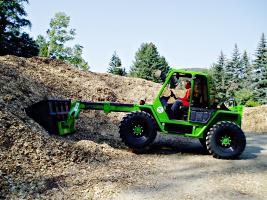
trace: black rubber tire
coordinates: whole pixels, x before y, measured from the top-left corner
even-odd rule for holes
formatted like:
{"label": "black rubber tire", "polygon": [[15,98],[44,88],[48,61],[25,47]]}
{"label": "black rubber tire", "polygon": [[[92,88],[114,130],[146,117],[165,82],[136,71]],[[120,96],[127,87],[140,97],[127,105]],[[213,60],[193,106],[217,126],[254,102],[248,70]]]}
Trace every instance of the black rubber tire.
{"label": "black rubber tire", "polygon": [[203,148],[205,154],[210,154],[207,148],[206,141],[206,136],[203,138],[199,138],[199,142],[200,142]]}
{"label": "black rubber tire", "polygon": [[[133,112],[126,115],[122,120],[120,124],[119,129],[120,136],[125,145],[135,150],[141,150],[145,148],[150,144],[153,142],[156,137],[157,133],[156,126],[151,116],[147,113],[142,111],[143,112]],[[143,131],[140,136],[135,135],[133,130],[136,125],[142,126]]]}
{"label": "black rubber tire", "polygon": [[199,138],[199,141],[204,148],[206,147],[206,138]]}
{"label": "black rubber tire", "polygon": [[[246,146],[246,139],[244,133],[240,127],[236,124],[232,122],[228,121],[221,121],[214,125],[213,126],[207,134],[206,139],[206,143],[208,151],[213,155],[213,157],[221,159],[232,159],[236,158],[241,155],[244,150]],[[230,137],[231,141],[229,145],[222,145],[221,138],[225,136]]]}

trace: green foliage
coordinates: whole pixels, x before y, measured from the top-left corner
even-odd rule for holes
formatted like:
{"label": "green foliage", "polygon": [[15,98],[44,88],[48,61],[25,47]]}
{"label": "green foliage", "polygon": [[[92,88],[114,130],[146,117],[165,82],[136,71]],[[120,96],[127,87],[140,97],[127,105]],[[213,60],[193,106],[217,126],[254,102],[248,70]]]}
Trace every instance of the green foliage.
{"label": "green foliage", "polygon": [[256,51],[256,58],[253,65],[253,76],[254,80],[253,81],[255,82],[253,86],[254,86],[254,100],[259,102],[262,104],[266,104],[267,102],[267,48],[266,39],[264,34],[262,34],[258,47]]}
{"label": "green foliage", "polygon": [[214,95],[219,99],[223,99],[226,97],[225,76],[225,69],[227,61],[225,56],[222,51],[221,51],[220,55],[218,59],[218,62],[212,66],[210,71],[209,74],[212,78],[211,79],[211,90]]}
{"label": "green foliage", "polygon": [[48,43],[46,41],[45,37],[41,35],[38,35],[37,40],[36,38],[36,42],[39,47],[39,56],[42,57],[48,57]]}
{"label": "green foliage", "polygon": [[239,103],[243,105],[245,105],[249,100],[251,101],[252,96],[253,98],[253,91],[249,89],[245,88],[242,88],[242,89],[236,92],[235,91],[235,96],[238,102]]}
{"label": "green foliage", "polygon": [[244,75],[243,73],[243,78],[245,79],[245,83],[246,85],[250,85],[251,81],[251,77],[252,67],[250,61],[250,60],[246,51],[244,51],[244,52],[241,59],[241,64],[243,68],[244,72],[243,70]]}
{"label": "green foliage", "polygon": [[67,61],[76,67],[83,70],[88,70],[88,63],[86,62],[85,61],[82,57],[82,53],[83,47],[81,45],[77,44],[72,48],[70,48],[69,57],[68,55]]}
{"label": "green foliage", "polygon": [[256,56],[255,63],[258,64],[267,64],[267,51],[266,40],[265,35],[266,34],[262,33],[259,44],[258,43],[258,47],[256,51],[256,55],[254,56]]}
{"label": "green foliage", "polygon": [[250,100],[247,101],[245,105],[247,107],[254,107],[262,105],[259,103],[260,102],[254,101],[250,99]]}
{"label": "green foliage", "polygon": [[239,50],[237,46],[237,44],[235,44],[232,56],[232,58],[227,64],[225,68],[225,82],[227,90],[226,91],[226,97],[232,97],[234,96],[234,92],[240,89],[240,81],[243,77],[244,71],[241,63],[241,59]]}
{"label": "green foliage", "polygon": [[214,92],[217,99],[235,97],[242,104],[248,106],[255,106],[267,103],[267,48],[265,36],[263,33],[257,48],[255,56],[255,60],[251,62],[246,51],[241,55],[236,44],[233,51],[232,58],[228,61],[222,52],[221,53],[217,62],[218,63],[213,64],[209,72],[211,76],[212,84],[211,91]]}
{"label": "green foliage", "polygon": [[65,61],[80,69],[85,70],[89,69],[88,63],[82,58],[82,53],[83,47],[77,43],[74,47],[65,47],[66,43],[74,39],[75,33],[75,29],[69,29],[70,17],[63,12],[59,12],[55,14],[54,18],[51,19],[50,23],[50,27],[47,31],[47,35],[46,37],[39,35],[37,38],[37,43],[39,47],[40,51],[39,52],[39,56],[53,58]]}
{"label": "green foliage", "polygon": [[161,82],[161,79],[154,74],[158,70],[165,71],[168,65],[168,64],[165,58],[164,57],[159,55],[157,48],[153,43],[143,43],[136,53],[135,58],[133,65],[130,70],[130,76],[132,76],[142,78],[156,82]]}
{"label": "green foliage", "polygon": [[27,14],[24,9],[23,4],[29,2],[26,0],[12,0],[8,1],[4,0],[0,0],[0,55],[7,55],[7,54],[25,57],[30,57],[38,55],[38,47],[33,39],[26,32],[22,32],[21,29],[24,27],[30,27],[31,25],[30,21],[24,18]]}
{"label": "green foliage", "polygon": [[126,76],[126,72],[125,68],[122,67],[121,59],[119,57],[115,51],[114,54],[113,54],[109,64],[108,72],[113,74],[122,76]]}
{"label": "green foliage", "polygon": [[59,12],[55,14],[54,18],[51,19],[50,24],[50,29],[47,30],[47,34],[49,39],[48,42],[48,53],[50,57],[55,57],[56,59],[67,60],[69,56],[69,50],[71,49],[64,47],[65,43],[69,41],[74,39],[75,34],[75,30],[73,29],[69,29],[70,17],[66,15],[66,14],[62,12]]}

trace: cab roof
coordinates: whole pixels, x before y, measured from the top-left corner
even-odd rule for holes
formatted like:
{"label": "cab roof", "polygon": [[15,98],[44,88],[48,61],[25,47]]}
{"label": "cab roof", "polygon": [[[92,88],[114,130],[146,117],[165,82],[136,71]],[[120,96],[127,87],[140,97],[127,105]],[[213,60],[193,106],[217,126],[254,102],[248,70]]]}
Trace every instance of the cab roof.
{"label": "cab roof", "polygon": [[179,73],[187,74],[196,75],[202,75],[207,77],[209,75],[206,73],[202,72],[192,71],[184,69],[179,69],[171,68],[168,73],[168,74]]}

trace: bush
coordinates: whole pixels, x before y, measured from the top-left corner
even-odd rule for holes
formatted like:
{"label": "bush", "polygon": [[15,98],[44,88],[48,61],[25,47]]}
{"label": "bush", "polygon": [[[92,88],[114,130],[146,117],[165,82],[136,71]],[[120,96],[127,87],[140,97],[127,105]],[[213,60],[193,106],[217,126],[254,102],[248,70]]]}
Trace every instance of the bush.
{"label": "bush", "polygon": [[247,105],[246,104],[250,99],[251,101],[251,96],[252,98],[253,94],[252,90],[245,88],[244,88],[236,92],[235,93],[235,98],[237,99],[238,103],[239,103],[243,105]]}
{"label": "bush", "polygon": [[262,105],[259,103],[260,102],[254,101],[250,99],[250,100],[247,101],[245,105],[247,107],[254,107]]}

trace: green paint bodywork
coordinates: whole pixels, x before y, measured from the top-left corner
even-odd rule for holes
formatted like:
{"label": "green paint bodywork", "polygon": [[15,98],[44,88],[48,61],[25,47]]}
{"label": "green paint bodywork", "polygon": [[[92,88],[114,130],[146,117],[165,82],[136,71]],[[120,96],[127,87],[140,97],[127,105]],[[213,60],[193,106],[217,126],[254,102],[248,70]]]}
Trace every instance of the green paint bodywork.
{"label": "green paint bodywork", "polygon": [[[158,94],[154,100],[153,104],[146,104],[142,105],[136,104],[132,105],[128,104],[123,104],[115,105],[111,102],[96,102],[92,104],[87,104],[83,102],[74,100],[71,103],[71,108],[68,114],[68,119],[64,121],[58,122],[58,126],[60,135],[64,135],[75,131],[74,125],[75,121],[78,117],[81,110],[102,110],[106,113],[115,112],[125,112],[144,111],[149,113],[154,119],[157,125],[158,131],[167,134],[173,134],[183,136],[198,138],[203,138],[209,129],[215,124],[220,121],[230,121],[235,123],[241,127],[242,114],[243,110],[243,106],[239,105],[231,107],[229,107],[229,110],[224,110],[216,109],[212,114],[208,122],[204,124],[202,123],[191,122],[189,119],[190,118],[191,108],[189,107],[187,120],[180,120],[170,119],[167,114],[165,108],[160,101],[160,97],[165,87],[166,87],[174,73],[191,74],[192,78],[191,87],[194,88],[194,78],[196,75],[200,76],[204,76],[209,79],[208,75],[204,73],[184,70],[171,69],[168,74],[164,83]],[[178,133],[174,131],[170,131],[166,130],[166,124],[170,125],[178,125],[182,127],[191,127],[192,132],[185,131],[181,133],[181,131]],[[140,134],[138,129],[134,130],[134,134]],[[189,101],[192,102],[192,93]],[[210,86],[208,84],[208,92]],[[209,102],[209,108],[210,106],[210,99]],[[193,93],[193,89],[191,92]]]}

